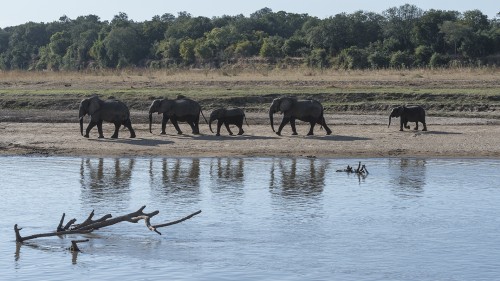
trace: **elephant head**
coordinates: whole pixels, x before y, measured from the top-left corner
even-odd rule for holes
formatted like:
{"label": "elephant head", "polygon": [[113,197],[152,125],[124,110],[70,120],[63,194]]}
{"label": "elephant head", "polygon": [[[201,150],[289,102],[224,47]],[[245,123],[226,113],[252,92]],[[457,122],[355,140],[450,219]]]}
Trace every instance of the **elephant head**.
{"label": "elephant head", "polygon": [[405,107],[404,106],[401,106],[393,108],[389,117],[389,122],[388,127],[390,126],[391,122],[391,118],[393,117],[397,118],[401,116],[403,112]]}
{"label": "elephant head", "polygon": [[275,132],[273,118],[273,114],[277,112],[285,113],[286,112],[292,109],[293,103],[293,99],[288,97],[284,97],[282,98],[278,98],[274,99],[270,107],[269,112],[269,116],[272,130]]}
{"label": "elephant head", "polygon": [[164,106],[162,106],[163,102],[167,99],[158,99],[153,101],[149,109],[149,129],[151,134],[152,132],[152,114],[156,112],[159,114],[166,112],[164,110]]}
{"label": "elephant head", "polygon": [[226,113],[226,109],[220,108],[215,110],[210,114],[209,123],[209,127],[211,132],[214,133],[212,129],[211,125],[214,120],[217,120],[224,117]]}
{"label": "elephant head", "polygon": [[83,134],[83,117],[88,114],[88,115],[92,116],[100,107],[100,100],[97,95],[92,96],[92,97],[82,100],[79,107],[79,117],[80,129],[82,136]]}

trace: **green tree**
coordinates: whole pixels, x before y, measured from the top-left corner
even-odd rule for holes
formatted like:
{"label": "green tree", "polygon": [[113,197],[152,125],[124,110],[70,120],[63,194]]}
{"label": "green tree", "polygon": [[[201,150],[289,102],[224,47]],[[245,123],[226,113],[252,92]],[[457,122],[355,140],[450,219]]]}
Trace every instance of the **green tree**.
{"label": "green tree", "polygon": [[464,24],[459,22],[445,21],[440,27],[440,32],[444,34],[444,38],[447,43],[453,46],[453,54],[457,54],[458,47],[463,39],[470,36],[473,30],[468,26]]}
{"label": "green tree", "polygon": [[423,13],[423,11],[419,8],[414,5],[406,4],[399,7],[395,7],[385,10],[383,14],[386,20],[383,26],[383,30],[385,38],[394,38],[399,42],[401,46],[401,50],[412,50],[415,48],[415,44],[413,40],[412,31],[416,25]]}
{"label": "green tree", "polygon": [[385,68],[389,67],[390,63],[390,57],[385,52],[381,51],[375,51],[371,53],[370,53],[367,58],[369,65],[370,63],[371,68],[378,69]]}
{"label": "green tree", "polygon": [[70,34],[64,31],[60,32],[57,32],[52,35],[50,39],[49,47],[51,52],[56,55],[60,57],[64,56],[66,52],[68,47],[71,45],[71,41]]}
{"label": "green tree", "polygon": [[273,60],[284,57],[283,56],[282,47],[284,42],[283,38],[282,38],[278,36],[272,36],[264,39],[262,46],[259,53],[261,57],[268,58]]}
{"label": "green tree", "polygon": [[303,56],[308,53],[308,45],[305,38],[295,35],[285,40],[283,46],[283,52],[285,56],[292,57],[299,57]]}
{"label": "green tree", "polygon": [[213,61],[214,57],[214,52],[216,51],[216,47],[212,40],[197,40],[195,47],[194,46],[195,57],[199,60],[204,63]]}
{"label": "green tree", "polygon": [[132,27],[122,27],[122,25],[112,28],[112,29],[102,42],[106,51],[106,56],[108,57],[111,67],[121,67],[138,63],[142,56],[141,55],[144,47],[141,43],[141,38],[137,31]]}
{"label": "green tree", "polygon": [[173,38],[169,38],[171,39],[166,39],[161,41],[157,44],[155,46],[155,54],[157,58],[161,59],[165,59],[173,61],[175,61],[181,58],[179,48],[180,50],[180,40],[177,40]]}
{"label": "green tree", "polygon": [[431,57],[429,62],[429,66],[433,68],[443,67],[447,65],[449,63],[450,59],[447,55],[445,55],[438,53],[434,53]]}
{"label": "green tree", "polygon": [[468,26],[472,29],[473,32],[476,32],[490,29],[490,24],[487,16],[483,14],[480,10],[471,10],[463,13],[462,18],[462,23]]}
{"label": "green tree", "polygon": [[390,60],[390,67],[401,69],[399,68],[410,68],[412,65],[414,60],[410,53],[407,51],[397,51],[392,54]]}
{"label": "green tree", "polygon": [[414,36],[416,44],[422,46],[426,46],[430,47],[433,51],[440,52],[445,52],[446,50],[444,35],[440,30],[440,26],[446,21],[456,21],[458,18],[459,12],[450,11],[432,10],[424,12],[423,16],[416,22],[413,31]]}
{"label": "green tree", "polygon": [[237,43],[235,47],[234,54],[238,57],[250,57],[256,55],[258,52],[258,50],[252,42],[248,40],[244,40]]}
{"label": "green tree", "polygon": [[195,39],[202,38],[206,32],[212,30],[213,26],[210,19],[205,17],[192,17],[190,13],[184,12],[180,12],[177,17],[173,22],[169,23],[168,27],[165,33],[165,38],[172,38],[179,39],[188,38]]}
{"label": "green tree", "polygon": [[195,49],[196,43],[194,39],[188,38],[186,39],[181,41],[179,48],[180,57],[182,58],[183,62],[187,65],[192,64],[195,60]]}
{"label": "green tree", "polygon": [[428,64],[433,53],[431,46],[421,45],[415,49],[415,65],[422,67],[428,65]]}
{"label": "green tree", "polygon": [[361,69],[365,68],[369,66],[368,60],[368,56],[365,50],[359,48],[355,46],[352,46],[341,51],[337,59],[337,67],[345,69]]}
{"label": "green tree", "polygon": [[324,68],[329,66],[327,53],[325,49],[313,49],[307,57],[306,60],[307,64],[309,67],[320,68]]}

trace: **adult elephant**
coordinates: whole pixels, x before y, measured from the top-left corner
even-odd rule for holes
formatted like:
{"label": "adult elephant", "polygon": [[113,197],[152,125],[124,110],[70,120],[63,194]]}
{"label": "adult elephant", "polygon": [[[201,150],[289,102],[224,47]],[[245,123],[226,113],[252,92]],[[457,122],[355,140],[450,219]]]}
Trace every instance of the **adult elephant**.
{"label": "adult elephant", "polygon": [[246,120],[245,114],[243,110],[239,108],[227,109],[224,108],[214,109],[210,115],[209,122],[209,127],[211,132],[213,133],[212,127],[211,125],[213,121],[217,120],[217,131],[216,136],[220,136],[220,130],[222,125],[224,124],[226,128],[230,135],[234,135],[230,129],[229,125],[236,125],[239,130],[238,135],[242,135],[244,132],[243,127],[242,129],[244,119],[248,127]]}
{"label": "adult elephant", "polygon": [[[104,138],[102,128],[103,121],[109,122],[115,124],[115,130],[111,138],[118,138],[119,128],[123,125],[129,129],[131,138],[135,138],[136,136],[130,120],[130,113],[128,107],[122,102],[114,99],[102,100],[96,95],[81,101],[79,108],[79,115],[80,129],[82,136],[88,138],[90,130],[97,125],[99,138]],[[88,114],[90,117],[90,121],[86,129],[85,136],[83,133],[83,117]]]}
{"label": "adult elephant", "polygon": [[400,117],[400,131],[403,131],[403,127],[410,130],[410,126],[406,124],[409,122],[415,122],[416,124],[414,130],[418,130],[418,122],[420,122],[424,125],[422,131],[427,131],[426,123],[425,118],[425,109],[420,106],[410,106],[408,107],[404,106],[400,106],[392,109],[391,113],[389,117],[389,123],[388,127],[390,126],[392,117],[396,118]]}
{"label": "adult elephant", "polygon": [[[325,128],[327,135],[330,135],[332,132],[325,122],[323,107],[320,102],[311,99],[307,100],[301,100],[291,97],[281,97],[273,100],[269,110],[269,115],[271,127],[276,134],[281,136],[281,132],[284,126],[289,122],[291,126],[293,135],[297,135],[295,124],[296,119],[310,123],[310,129],[307,135],[313,135],[313,130],[315,125],[318,124]],[[279,112],[283,113],[283,118],[277,132],[274,128],[273,113]]]}
{"label": "adult elephant", "polygon": [[178,122],[186,122],[190,125],[193,134],[199,134],[199,115],[202,114],[203,118],[207,121],[202,112],[201,107],[198,102],[181,96],[176,99],[158,99],[153,101],[149,109],[149,129],[152,134],[152,114],[154,113],[163,114],[162,123],[161,134],[166,134],[165,130],[168,120],[170,120],[179,134],[183,133],[178,126]]}

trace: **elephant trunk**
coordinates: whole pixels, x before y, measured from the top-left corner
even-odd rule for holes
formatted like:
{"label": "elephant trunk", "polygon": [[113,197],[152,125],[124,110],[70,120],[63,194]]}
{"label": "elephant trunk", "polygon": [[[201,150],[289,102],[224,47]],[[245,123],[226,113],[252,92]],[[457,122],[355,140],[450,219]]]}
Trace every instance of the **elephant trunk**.
{"label": "elephant trunk", "polygon": [[273,118],[273,112],[271,109],[269,112],[269,117],[271,125],[271,127],[273,131],[274,132],[275,132]]}
{"label": "elephant trunk", "polygon": [[82,115],[79,119],[80,130],[82,137],[83,135],[83,117]]}
{"label": "elephant trunk", "polygon": [[209,128],[212,133],[214,133],[212,129],[212,126],[211,125],[214,120],[211,116],[208,123],[209,123]]}
{"label": "elephant trunk", "polygon": [[391,121],[391,117],[393,116],[389,116],[389,120],[388,129],[390,127]]}
{"label": "elephant trunk", "polygon": [[149,130],[151,134],[152,132],[152,113],[149,113]]}

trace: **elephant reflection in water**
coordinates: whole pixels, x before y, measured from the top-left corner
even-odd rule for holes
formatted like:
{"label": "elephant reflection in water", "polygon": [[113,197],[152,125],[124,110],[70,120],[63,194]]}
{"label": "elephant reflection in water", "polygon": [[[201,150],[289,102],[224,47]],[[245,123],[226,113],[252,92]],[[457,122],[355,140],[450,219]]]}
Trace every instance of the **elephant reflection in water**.
{"label": "elephant reflection in water", "polygon": [[275,160],[272,164],[271,169],[270,187],[272,190],[281,188],[281,195],[295,195],[299,194],[309,196],[313,196],[321,194],[325,185],[325,177],[328,166],[328,162],[312,159],[280,159],[277,164]]}
{"label": "elephant reflection in water", "polygon": [[211,160],[210,165],[210,178],[212,183],[211,185],[213,193],[230,193],[237,196],[230,196],[234,199],[239,198],[241,199],[243,194],[244,176],[244,160],[240,158],[241,159],[223,158],[217,158]]}
{"label": "elephant reflection in water", "polygon": [[164,157],[158,164],[158,159],[151,159],[150,162],[150,170],[149,168],[151,186],[156,190],[161,190],[161,194],[180,192],[194,192],[199,193],[200,179],[200,160],[196,158],[189,159],[173,158],[168,159]]}
{"label": "elephant reflection in water", "polygon": [[419,197],[422,192],[426,182],[426,165],[427,163],[425,159],[414,159],[403,158],[399,159],[391,159],[389,163],[391,177],[392,186],[394,186],[393,192],[397,195],[403,197]]}
{"label": "elephant reflection in water", "polygon": [[111,198],[124,200],[124,196],[129,195],[130,189],[130,184],[135,161],[133,158],[125,159],[112,159],[106,160],[102,158],[97,159],[81,159],[80,180],[84,192],[82,193],[86,199],[95,200],[99,200]]}
{"label": "elephant reflection in water", "polygon": [[223,158],[218,158],[212,160],[210,164],[210,175],[212,179],[217,179],[220,184],[230,185],[233,186],[236,184],[242,184],[244,180],[244,163],[243,159],[233,159],[229,158],[221,159]]}

